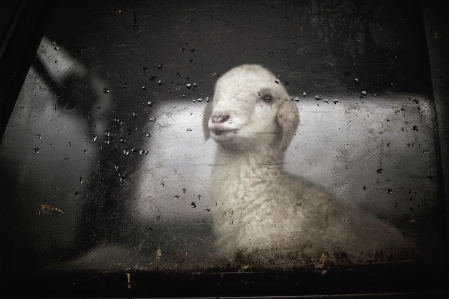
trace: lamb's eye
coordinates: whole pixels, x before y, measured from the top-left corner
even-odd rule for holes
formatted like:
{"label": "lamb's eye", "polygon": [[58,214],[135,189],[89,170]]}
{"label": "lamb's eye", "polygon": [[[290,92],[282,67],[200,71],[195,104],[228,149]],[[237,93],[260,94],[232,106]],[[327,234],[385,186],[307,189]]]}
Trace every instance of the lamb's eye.
{"label": "lamb's eye", "polygon": [[264,95],[262,96],[261,97],[261,98],[264,102],[269,103],[273,102],[272,101],[272,96],[270,95]]}

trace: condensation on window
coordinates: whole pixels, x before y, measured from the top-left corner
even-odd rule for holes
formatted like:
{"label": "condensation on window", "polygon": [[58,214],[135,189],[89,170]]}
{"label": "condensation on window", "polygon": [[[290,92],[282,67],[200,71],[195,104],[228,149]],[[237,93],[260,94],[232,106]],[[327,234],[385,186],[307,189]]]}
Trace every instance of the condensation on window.
{"label": "condensation on window", "polygon": [[[2,191],[7,201],[3,214],[12,224],[6,235],[11,236],[11,267],[59,269],[137,269],[150,271],[283,269],[306,268],[325,272],[330,266],[409,261],[424,257],[432,259],[441,248],[437,164],[434,107],[429,93],[424,44],[409,48],[420,37],[408,11],[402,12],[385,2],[385,7],[348,2],[333,8],[332,1],[276,4],[210,2],[202,4],[168,3],[149,7],[140,1],[94,6],[79,20],[63,10],[51,21],[23,86],[0,147]],[[223,141],[229,133],[217,126],[261,126],[245,131],[252,139],[244,144]],[[291,127],[291,141],[285,150],[271,152],[287,132],[282,124],[289,114],[298,117],[300,125]],[[233,76],[226,71],[245,64],[260,65],[265,68]],[[291,108],[280,116],[276,111],[285,101]],[[270,152],[270,159],[258,161],[263,152]],[[233,142],[243,133],[231,132]],[[279,169],[265,175],[263,169]],[[285,89],[288,97],[277,97]],[[224,83],[213,90],[217,80]],[[68,22],[57,26],[64,17]]]}

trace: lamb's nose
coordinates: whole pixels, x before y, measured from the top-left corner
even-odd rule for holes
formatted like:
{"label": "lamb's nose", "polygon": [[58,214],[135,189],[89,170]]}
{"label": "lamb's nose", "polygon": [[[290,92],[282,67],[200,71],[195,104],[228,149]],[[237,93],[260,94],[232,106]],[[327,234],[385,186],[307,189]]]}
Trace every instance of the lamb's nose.
{"label": "lamb's nose", "polygon": [[212,118],[212,122],[215,123],[222,123],[227,121],[228,119],[229,121],[230,115],[213,115]]}

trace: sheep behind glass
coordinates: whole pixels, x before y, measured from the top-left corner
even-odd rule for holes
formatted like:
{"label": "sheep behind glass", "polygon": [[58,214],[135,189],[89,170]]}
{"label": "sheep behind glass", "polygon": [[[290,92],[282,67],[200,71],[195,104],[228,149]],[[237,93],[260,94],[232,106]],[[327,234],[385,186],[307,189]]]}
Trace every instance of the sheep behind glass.
{"label": "sheep behind glass", "polygon": [[258,65],[243,65],[231,69],[216,82],[213,100],[206,108],[203,120],[203,127],[206,139],[210,137],[218,143],[215,161],[212,172],[212,192],[215,205],[214,209],[216,248],[220,256],[240,262],[261,265],[291,265],[293,261],[321,256],[324,252],[333,259],[343,256],[353,262],[380,261],[404,259],[415,250],[413,244],[403,236],[399,230],[378,219],[335,197],[323,188],[300,177],[291,175],[283,171],[284,152],[288,146],[299,124],[299,115],[295,102],[291,100],[284,87],[272,73]]}

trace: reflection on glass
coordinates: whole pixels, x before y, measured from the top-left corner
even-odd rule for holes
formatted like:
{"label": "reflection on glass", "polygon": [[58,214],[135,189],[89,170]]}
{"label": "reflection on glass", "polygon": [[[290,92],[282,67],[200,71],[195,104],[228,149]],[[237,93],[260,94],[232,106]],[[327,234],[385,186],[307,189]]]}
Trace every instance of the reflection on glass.
{"label": "reflection on glass", "polygon": [[217,1],[202,5],[167,0],[159,6],[136,0],[130,3],[89,4],[89,9],[76,5],[60,10],[41,43],[0,146],[1,198],[8,198],[3,205],[4,233],[11,241],[8,263],[10,269],[140,269],[154,271],[297,268],[314,266],[326,270],[330,262],[340,265],[412,260],[421,254],[437,258],[441,243],[440,232],[434,111],[427,87],[427,72],[416,22],[400,22],[411,11],[390,6],[389,0],[377,5],[347,1],[337,6],[332,1],[285,3],[275,7],[258,3]]}

